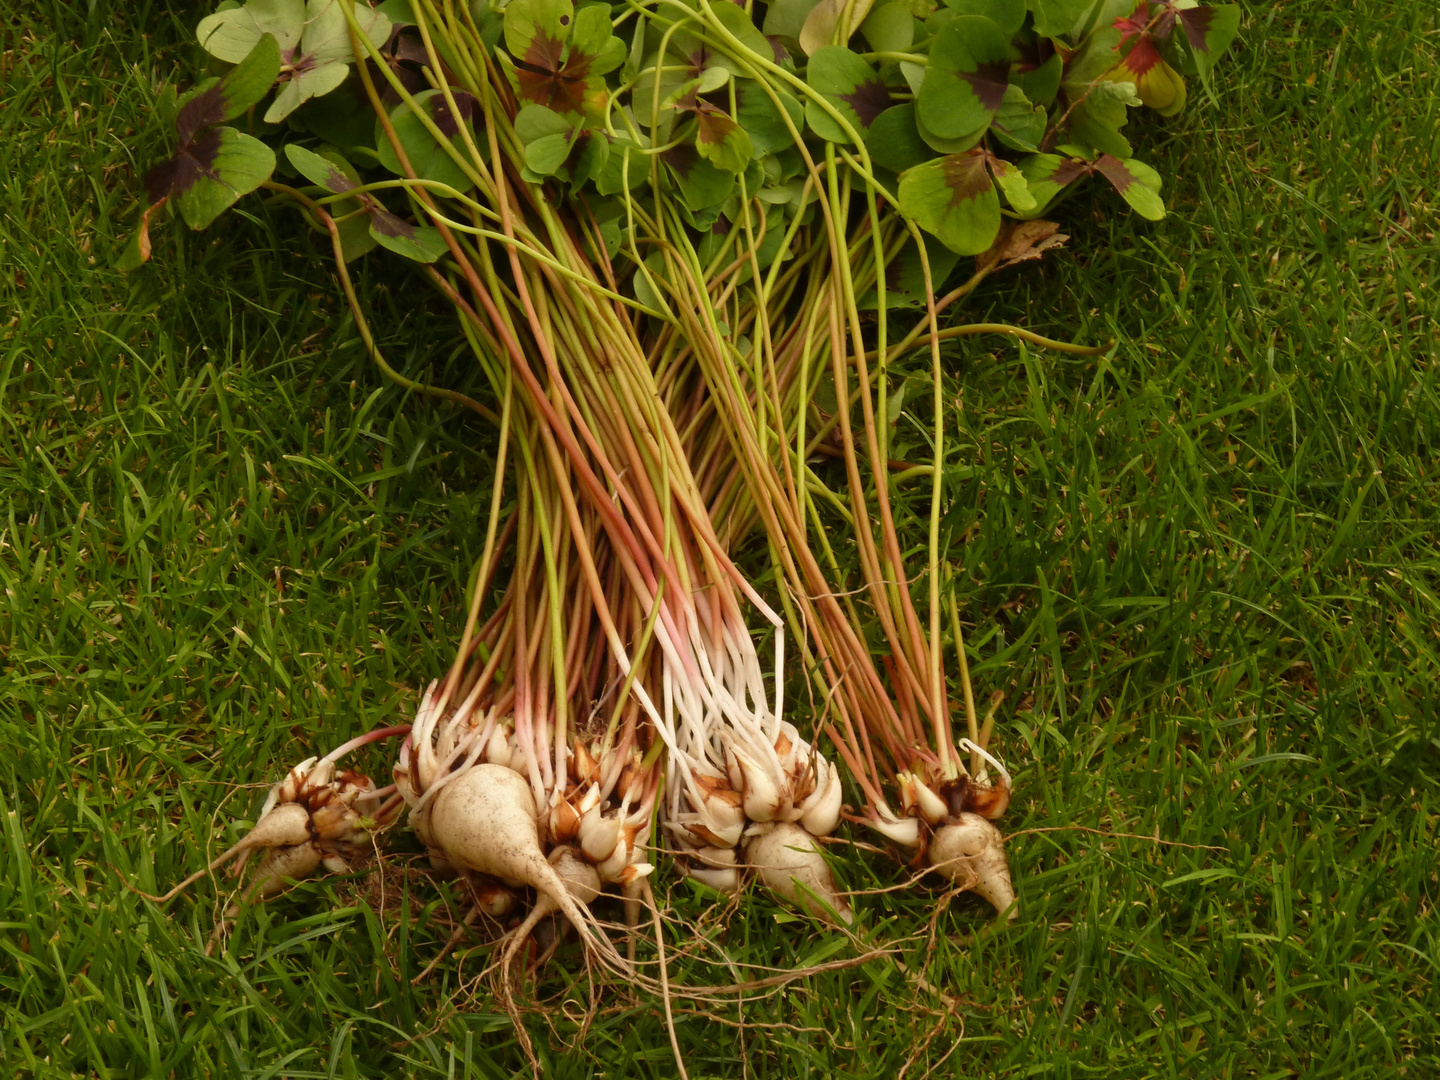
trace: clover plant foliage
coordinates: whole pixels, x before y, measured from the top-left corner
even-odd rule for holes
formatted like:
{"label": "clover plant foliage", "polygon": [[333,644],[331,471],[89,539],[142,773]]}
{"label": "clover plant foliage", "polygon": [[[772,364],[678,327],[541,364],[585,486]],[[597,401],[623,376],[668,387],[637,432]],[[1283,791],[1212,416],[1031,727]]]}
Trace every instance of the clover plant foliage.
{"label": "clover plant foliage", "polygon": [[[523,181],[554,186],[556,198],[588,198],[605,211],[606,246],[628,253],[626,203],[652,217],[671,205],[710,249],[742,220],[761,228],[768,255],[783,257],[781,239],[796,216],[814,213],[813,199],[799,197],[806,170],[833,159],[851,162],[873,194],[956,253],[977,254],[996,242],[1003,221],[1044,215],[1090,177],[1098,177],[1143,219],[1162,217],[1161,177],[1137,157],[1126,127],[1133,108],[1171,117],[1185,108],[1191,75],[1204,82],[1239,30],[1239,7],[1167,0],[756,0],[750,11],[724,0],[581,2],[569,0],[470,0],[473,27],[513,94],[505,120],[523,147]],[[324,191],[343,226],[346,259],[379,247],[426,262],[444,254],[431,224],[400,228],[414,217],[417,182],[438,198],[475,197],[488,145],[480,104],[454,80],[442,87],[415,22],[428,3],[405,0],[225,0],[196,27],[199,43],[226,70],[184,102],[175,125],[175,154],[146,176],[151,211],[172,202],[188,226],[201,229],[247,192],[273,181],[276,158]],[[353,76],[358,50],[371,90]],[[147,236],[127,261],[143,262]]]}
{"label": "clover plant foliage", "polygon": [[[237,63],[245,59],[262,36],[271,35],[279,46],[282,63],[275,96],[263,119],[268,123],[278,123],[306,101],[333,91],[345,80],[353,54],[350,27],[342,0],[250,0],[242,6],[222,4],[219,11],[201,21],[196,34],[203,48],[219,60]],[[376,45],[389,36],[390,22],[385,16],[362,5],[355,10],[358,28]]]}
{"label": "clover plant foliage", "polygon": [[[527,885],[543,900],[504,945],[502,976],[547,910],[561,913],[610,972],[635,974],[570,891],[644,885],[649,824],[662,816],[691,872],[738,890],[740,852],[773,888],[814,892],[839,919],[844,897],[810,889],[827,865],[817,845],[803,879],[779,849],[829,833],[842,819],[842,779],[780,713],[795,655],[830,703],[809,719],[838,749],[878,832],[1013,916],[1015,895],[994,824],[1010,800],[1010,774],[984,747],[1001,692],[981,727],[965,681],[969,738],[954,742],[942,660],[942,589],[951,585],[946,390],[943,343],[962,333],[1009,331],[1044,347],[1095,357],[1109,346],[1072,345],[996,324],[939,325],[992,270],[1036,258],[1065,239],[1046,215],[1092,178],[1144,221],[1163,217],[1162,177],[1135,155],[1126,129],[1132,108],[1172,117],[1187,105],[1186,75],[1205,80],[1239,27],[1235,9],[1168,0],[595,0],[226,0],[196,26],[214,70],[174,111],[174,154],[145,175],[148,202],[124,266],[148,259],[150,218],[172,207],[190,228],[203,229],[250,191],[298,210],[316,249],[332,259],[353,327],[372,362],[406,390],[460,404],[499,429],[483,553],[466,588],[467,625],[451,673],[427,691],[413,723],[382,727],[288,773],[253,832],[210,867],[270,846],[249,897],[268,896],[293,869],[338,871],[408,804],[423,842],[452,866]],[[401,305],[448,300],[490,399],[414,379],[385,361],[350,264],[394,256],[419,266],[385,284]],[[405,735],[392,786],[332,770],[342,753]],[[888,494],[925,475],[931,491],[927,544],[904,542]],[[748,583],[730,553],[764,534],[783,618]],[[815,497],[838,511],[854,535],[861,589],[847,587],[827,522]],[[997,769],[1000,786],[960,784],[965,749]],[[774,642],[773,699],[768,698],[756,631]],[[844,460],[844,491],[822,476],[829,456]],[[925,580],[930,594],[927,633],[912,592]],[[901,411],[927,396],[934,426]],[[965,673],[958,609],[950,594],[951,631]],[[492,848],[477,840],[476,820],[503,833]],[[801,644],[784,663],[786,626]],[[479,622],[501,582],[501,606]]]}
{"label": "clover plant foliage", "polygon": [[175,126],[178,146],[173,157],[151,168],[144,181],[152,207],[173,198],[187,224],[196,229],[204,228],[243,195],[249,193],[269,177],[275,166],[274,152],[264,142],[227,125],[265,97],[279,74],[282,54],[277,39],[266,32],[256,39],[238,64],[223,77],[201,85],[178,110]]}

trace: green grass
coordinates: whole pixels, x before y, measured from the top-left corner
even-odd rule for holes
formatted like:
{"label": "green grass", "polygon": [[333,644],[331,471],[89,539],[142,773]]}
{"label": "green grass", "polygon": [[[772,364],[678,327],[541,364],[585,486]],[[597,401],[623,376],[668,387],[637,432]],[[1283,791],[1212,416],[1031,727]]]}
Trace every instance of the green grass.
{"label": "green grass", "polygon": [[[997,746],[1018,773],[1009,849],[1023,908],[1017,924],[996,930],[976,901],[924,889],[858,897],[864,935],[896,953],[704,1009],[679,1001],[678,1034],[693,1076],[906,1076],[1428,1077],[1440,1074],[1437,824],[1440,808],[1440,395],[1437,348],[1440,26],[1430,5],[1299,1],[1252,8],[1238,53],[1221,68],[1218,109],[1204,101],[1138,139],[1167,178],[1171,217],[1150,227],[1093,191],[1065,207],[1069,249],[987,285],[962,313],[1120,345],[1106,360],[1057,358],[986,340],[954,350],[951,370],[964,404],[949,461],[951,535],[964,535],[966,617],[978,689],[1008,692]],[[119,886],[164,889],[238,836],[265,786],[293,761],[403,712],[447,660],[464,574],[482,543],[492,436],[481,424],[386,385],[364,359],[330,276],[289,213],[260,205],[202,235],[158,232],[155,264],[131,280],[106,269],[132,224],[137,174],[164,142],[144,113],[162,79],[187,78],[197,59],[184,38],[202,6],[96,2],[8,17],[0,60],[0,781],[0,1068],[16,1076],[507,1077],[526,1067],[504,1010],[462,981],[484,958],[410,986],[446,934],[443,894],[392,874],[315,882],[243,916],[227,951],[204,955],[220,902],[207,883],[162,911]],[[525,990],[535,1044],[553,1076],[675,1075],[658,1002],[609,986],[582,1038],[588,983],[562,962]],[[730,971],[855,959],[860,947],[792,920],[760,894],[726,915],[666,875],[670,906],[715,944],[702,958],[672,961],[677,982],[726,982]],[[447,318],[412,301],[416,286],[377,260],[361,281],[393,363],[457,383],[466,377]],[[837,861],[844,885],[872,890],[900,879],[888,861],[855,852]],[[955,998],[953,1010],[913,988],[896,959]]]}

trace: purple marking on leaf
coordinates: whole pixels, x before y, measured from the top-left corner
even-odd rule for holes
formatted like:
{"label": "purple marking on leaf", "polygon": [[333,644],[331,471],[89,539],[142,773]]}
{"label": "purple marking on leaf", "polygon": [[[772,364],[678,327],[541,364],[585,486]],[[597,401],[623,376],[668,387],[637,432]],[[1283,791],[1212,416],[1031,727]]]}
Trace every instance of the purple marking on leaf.
{"label": "purple marking on leaf", "polygon": [[1083,161],[1076,159],[1069,159],[1062,162],[1047,179],[1058,186],[1063,187],[1083,175],[1087,174],[1091,171],[1089,166]]}
{"label": "purple marking on leaf", "polygon": [[336,166],[332,163],[325,178],[324,186],[333,193],[340,194],[356,189],[357,185],[352,181]]}
{"label": "purple marking on leaf", "polygon": [[561,113],[580,111],[584,100],[585,85],[594,57],[576,51],[562,64],[564,42],[538,31],[523,57],[516,59],[516,79],[521,98],[542,105]]}
{"label": "purple marking on leaf", "polygon": [[[388,65],[407,92],[413,96],[430,87],[423,73],[417,68],[403,64],[387,61]],[[368,59],[364,62],[374,84],[383,88],[382,100],[390,111],[403,100],[383,74],[380,67],[373,61]],[[356,107],[360,108],[365,101],[362,80],[348,81],[342,85],[341,93],[349,92],[355,100]]]}
{"label": "purple marking on leaf", "polygon": [[982,195],[992,187],[992,182],[985,168],[984,155],[972,150],[962,154],[948,156],[942,159],[942,174],[946,185],[951,191],[950,207],[957,207]]}
{"label": "purple marking on leaf", "polygon": [[179,110],[176,120],[176,130],[181,146],[191,143],[198,131],[225,121],[228,107],[221,82],[215,85],[192,98]]}
{"label": "purple marking on leaf", "polygon": [[1109,154],[1104,154],[1095,162],[1095,169],[1107,178],[1119,193],[1123,195],[1128,188],[1138,181],[1119,159]]}
{"label": "purple marking on leaf", "polygon": [[676,171],[682,179],[688,178],[690,172],[700,160],[698,152],[692,145],[679,145],[663,152],[661,156],[663,161]]}
{"label": "purple marking on leaf", "polygon": [[712,54],[707,46],[702,46],[686,58],[689,65],[691,78],[698,77],[707,67]]}
{"label": "purple marking on leaf", "polygon": [[995,113],[1000,107],[1008,84],[1009,66],[1008,61],[981,62],[974,73],[962,72],[958,73],[971,87],[985,109]]}
{"label": "purple marking on leaf", "polygon": [[1178,10],[1178,17],[1191,47],[1198,51],[1208,53],[1209,49],[1206,39],[1214,14],[1213,8],[1206,6]]}
{"label": "purple marking on leaf", "polygon": [[430,109],[432,117],[440,131],[448,138],[452,137],[459,131],[460,121],[468,123],[474,115],[477,100],[467,92],[460,90],[452,90],[452,95],[459,117],[458,121],[442,94],[430,99]]}
{"label": "purple marking on leaf", "polygon": [[182,146],[173,158],[159,164],[148,171],[143,180],[152,206],[167,198],[180,195],[189,190],[202,178],[220,179],[212,168],[222,142],[221,128],[210,128],[201,134],[199,138]]}
{"label": "purple marking on leaf", "polygon": [[789,51],[782,42],[780,36],[776,35],[767,35],[766,40],[770,43],[774,57],[775,64],[782,64],[791,58]]}
{"label": "purple marking on leaf", "polygon": [[738,124],[725,113],[706,104],[696,112],[698,125],[697,142],[709,145],[719,145],[734,131],[738,128]]}
{"label": "purple marking on leaf", "polygon": [[885,85],[877,79],[861,84],[853,93],[836,95],[853,109],[866,129],[870,127],[878,116],[893,104],[891,97]]}
{"label": "purple marking on leaf", "polygon": [[1012,43],[1019,53],[1019,72],[1024,73],[1036,69],[1048,60],[1056,51],[1052,38],[1036,37],[1032,40],[1017,39]]}
{"label": "purple marking on leaf", "polygon": [[394,60],[399,61],[420,64],[428,64],[428,55],[421,40],[411,34],[397,31],[392,39],[393,45],[390,54]]}
{"label": "purple marking on leaf", "polygon": [[713,234],[722,236],[727,235],[731,228],[731,223],[725,215],[721,214],[714,223],[711,229]]}
{"label": "purple marking on leaf", "polygon": [[154,206],[169,196],[174,189],[181,166],[181,156],[177,155],[154,166],[147,171],[143,179],[143,183],[149,197],[149,205]]}
{"label": "purple marking on leaf", "polygon": [[377,205],[372,212],[372,224],[376,231],[382,235],[389,237],[397,237],[407,240],[414,240],[416,233],[416,227]]}

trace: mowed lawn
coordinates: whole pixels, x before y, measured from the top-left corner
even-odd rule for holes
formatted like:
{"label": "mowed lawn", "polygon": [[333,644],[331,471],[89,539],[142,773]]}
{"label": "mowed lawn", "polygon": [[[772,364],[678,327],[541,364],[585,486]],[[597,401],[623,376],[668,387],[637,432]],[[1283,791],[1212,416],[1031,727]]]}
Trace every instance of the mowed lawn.
{"label": "mowed lawn", "polygon": [[[1063,206],[1067,248],[989,281],[955,318],[1012,321],[1060,338],[1118,344],[1101,359],[1040,353],[994,337],[947,346],[951,431],[945,511],[978,692],[1005,691],[994,745],[1017,775],[1008,846],[1021,906],[1017,922],[997,928],[980,902],[928,883],[891,891],[909,872],[865,847],[831,849],[860,916],[853,940],[793,915],[756,890],[729,908],[660,867],[670,979],[680,987],[748,983],[746,991],[675,997],[675,1031],[691,1077],[1434,1077],[1440,1074],[1440,853],[1440,402],[1436,319],[1440,287],[1440,24],[1430,3],[1251,3],[1236,51],[1176,121],[1131,120],[1137,146],[1166,178],[1167,220],[1147,225],[1095,187]],[[162,892],[237,839],[284,768],[361,730],[406,718],[420,686],[444,670],[487,515],[493,436],[481,422],[386,384],[365,357],[316,239],[293,212],[255,198],[206,234],[157,229],[154,264],[127,278],[110,268],[137,218],[138,177],[167,138],[148,112],[163,84],[193,80],[201,59],[189,36],[204,4],[55,0],[8,5],[0,57],[0,1072],[23,1077],[502,1077],[530,1071],[507,1014],[491,993],[485,943],[471,940],[418,985],[458,913],[456,894],[419,873],[413,840],[397,833],[382,871],[314,881],[244,914],[223,947],[206,953],[230,885],[205,881],[163,909],[122,886]],[[660,1000],[588,975],[569,947],[516,992],[547,1076],[676,1076]],[[476,386],[460,337],[422,283],[372,256],[358,276],[391,363],[450,385]],[[919,439],[923,419],[900,416],[896,439]]]}

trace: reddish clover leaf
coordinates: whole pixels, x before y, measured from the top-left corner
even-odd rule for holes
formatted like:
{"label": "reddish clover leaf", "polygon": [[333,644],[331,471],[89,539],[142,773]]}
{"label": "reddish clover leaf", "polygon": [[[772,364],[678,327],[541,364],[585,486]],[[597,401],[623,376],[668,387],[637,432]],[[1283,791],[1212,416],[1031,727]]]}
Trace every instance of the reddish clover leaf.
{"label": "reddish clover leaf", "polygon": [[199,132],[222,123],[229,118],[222,82],[218,82],[209,88],[198,93],[183,105],[177,113],[175,128],[181,147],[191,143]]}
{"label": "reddish clover leaf", "polygon": [[981,61],[974,72],[957,72],[959,78],[968,83],[984,109],[991,112],[997,111],[1003,99],[1008,82],[1010,65],[1008,60],[1001,61]]}
{"label": "reddish clover leaf", "polygon": [[218,154],[221,138],[219,129],[209,128],[197,138],[193,137],[180,146],[173,157],[152,167],[145,175],[143,181],[152,206],[190,189],[202,178],[217,178],[211,168]]}
{"label": "reddish clover leaf", "polygon": [[707,102],[699,101],[694,110],[697,121],[696,148],[700,155],[718,168],[730,172],[738,173],[743,171],[753,156],[753,148],[747,132],[727,113]]}
{"label": "reddish clover leaf", "polygon": [[1146,0],[1141,0],[1131,15],[1115,19],[1113,25],[1120,33],[1120,46],[1127,44],[1131,38],[1146,35],[1149,23],[1149,12]]}
{"label": "reddish clover leaf", "polygon": [[964,153],[945,156],[907,170],[900,178],[898,197],[901,209],[927,231],[935,235],[952,251],[962,254],[979,254],[993,243],[1001,222],[999,199],[987,165],[988,152],[978,147]]}
{"label": "reddish clover leaf", "polygon": [[1161,180],[1154,168],[1132,158],[1122,159],[1110,154],[1101,154],[1092,161],[1074,157],[1066,158],[1049,154],[1034,154],[1022,161],[1020,167],[1028,182],[1030,192],[1042,210],[1065,188],[1084,176],[1098,174],[1104,177],[1130,206],[1147,219],[1160,220],[1166,212],[1160,196]]}
{"label": "reddish clover leaf", "polygon": [[922,129],[944,140],[977,139],[990,124],[1004,100],[1012,57],[1010,39],[990,20],[981,16],[961,15],[947,22],[933,40],[924,77],[916,96],[917,117]]}
{"label": "reddish clover leaf", "polygon": [[[290,162],[305,178],[335,194],[343,194],[355,190],[359,185],[356,178],[348,167],[329,157],[323,156],[296,143],[285,146],[285,153]],[[359,197],[362,202],[372,201],[371,197],[362,193]]]}
{"label": "reddish clover leaf", "polygon": [[1164,0],[1148,5],[1143,0],[1131,16],[1115,20],[1113,25],[1120,31],[1122,46],[1132,37],[1147,33],[1157,41],[1167,41],[1178,23],[1203,77],[1214,61],[1227,47],[1237,32],[1239,21],[1239,8],[1232,4],[1218,5],[1181,6],[1180,0]]}
{"label": "reddish clover leaf", "polygon": [[[345,79],[354,56],[346,11],[336,0],[250,0],[245,4],[225,7],[200,21],[196,33],[206,51],[223,61],[236,62],[245,57],[263,36],[275,36],[285,66],[279,77],[280,89],[263,118],[268,123],[278,123],[305,101],[334,91]],[[390,38],[391,24],[388,18],[361,2],[353,7],[353,16],[365,36],[377,47]]]}
{"label": "reddish clover leaf", "polygon": [[433,121],[444,136],[451,139],[458,133],[462,124],[470,124],[475,114],[477,102],[474,96],[464,90],[452,89],[451,94],[454,104],[454,111],[443,95],[435,97],[430,104],[430,114]]}
{"label": "reddish clover leaf", "polygon": [[1186,90],[1183,78],[1164,61],[1155,43],[1167,38],[1173,29],[1177,11],[1172,0],[1152,8],[1143,0],[1131,16],[1114,20],[1114,26],[1120,36],[1120,49],[1130,42],[1130,48],[1108,79],[1133,83],[1142,103],[1165,116],[1175,115],[1183,109],[1186,99]]}
{"label": "reddish clover leaf", "polygon": [[882,112],[891,107],[893,103],[889,90],[878,77],[860,84],[852,93],[836,95],[844,102],[852,108],[859,117],[865,129],[869,129]]}
{"label": "reddish clover leaf", "polygon": [[1215,12],[1213,8],[1206,6],[1177,10],[1176,14],[1191,48],[1201,52],[1210,52],[1210,47],[1207,39]]}
{"label": "reddish clover leaf", "polygon": [[1059,188],[1065,186],[1082,176],[1088,175],[1091,171],[1087,163],[1078,159],[1065,159],[1060,162],[1049,175],[1048,179]]}
{"label": "reddish clover leaf", "polygon": [[280,50],[274,35],[262,34],[242,61],[223,77],[206,84],[182,106],[176,118],[177,147],[174,156],[150,169],[142,179],[152,208],[174,197],[187,223],[194,229],[203,228],[224,210],[268,178],[274,168],[274,155],[264,144],[233,129],[219,126],[255,105],[270,91],[280,73]]}
{"label": "reddish clover leaf", "polygon": [[586,99],[587,81],[592,58],[581,54],[565,59],[564,42],[541,32],[536,35],[522,56],[515,58],[517,88],[520,97],[527,102],[541,105],[561,113],[581,111]]}
{"label": "reddish clover leaf", "polygon": [[1158,64],[1163,62],[1150,34],[1141,34],[1122,62],[1124,67],[1138,79],[1144,78]]}
{"label": "reddish clover leaf", "polygon": [[602,76],[622,63],[626,53],[623,43],[613,35],[607,9],[597,4],[575,11],[571,0],[513,0],[505,9],[504,36],[512,78],[521,103],[541,105],[561,114],[578,113],[595,114],[603,110],[608,92]]}
{"label": "reddish clover leaf", "polygon": [[[435,228],[406,221],[389,210],[375,197],[361,188],[352,167],[332,151],[327,157],[293,143],[284,148],[291,163],[305,178],[333,194],[354,196],[327,207],[338,219],[345,261],[349,261],[376,243],[407,258],[421,262],[433,262],[447,251],[442,235]],[[362,230],[357,232],[350,228],[352,222]]]}
{"label": "reddish clover leaf", "polygon": [[[808,84],[863,137],[881,113],[892,105],[890,94],[873,66],[855,52],[840,46],[827,45],[817,49],[809,59],[806,76]],[[827,141],[842,144],[851,141],[846,131],[818,102],[812,100],[806,103],[806,121],[816,134]]]}

